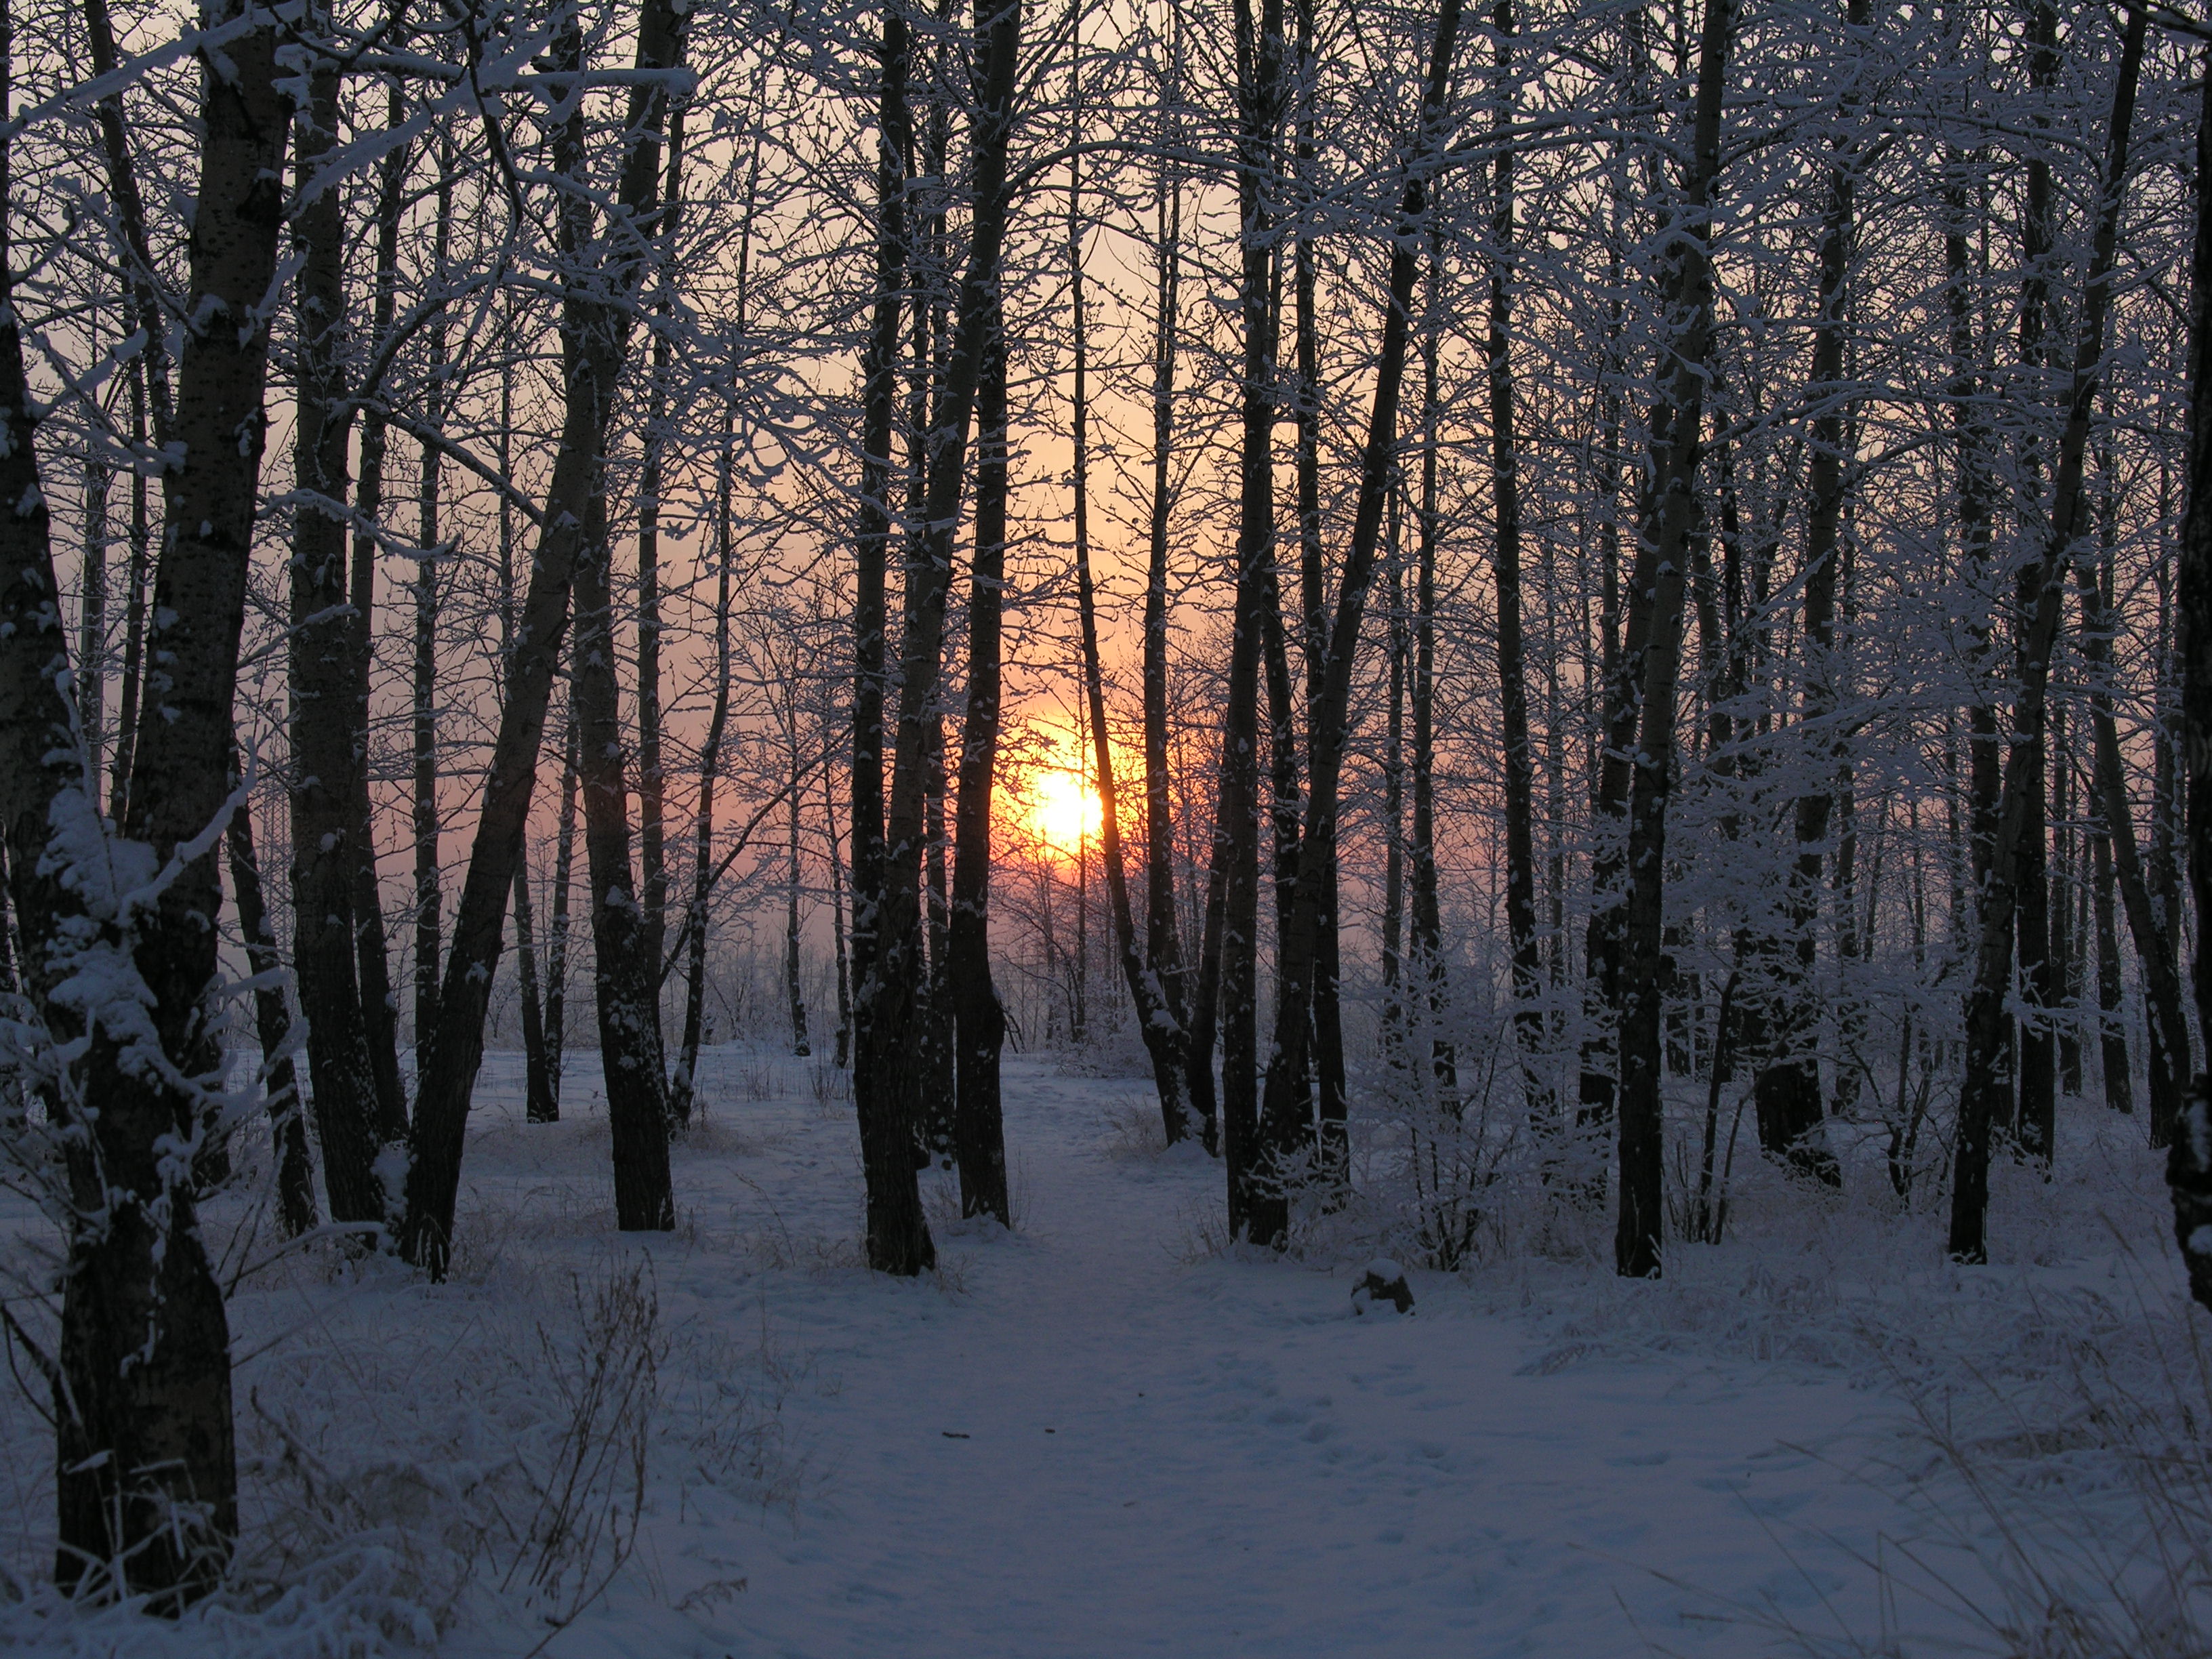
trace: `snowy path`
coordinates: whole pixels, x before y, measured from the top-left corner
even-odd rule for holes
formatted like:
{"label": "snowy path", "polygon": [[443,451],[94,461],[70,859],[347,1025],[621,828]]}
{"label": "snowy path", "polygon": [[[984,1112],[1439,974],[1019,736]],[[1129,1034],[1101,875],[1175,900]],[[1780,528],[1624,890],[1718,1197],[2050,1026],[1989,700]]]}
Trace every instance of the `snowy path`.
{"label": "snowy path", "polygon": [[[769,1274],[747,1289],[784,1352],[811,1363],[781,1407],[785,1428],[823,1476],[795,1508],[682,1553],[744,1574],[748,1588],[706,1614],[711,1651],[817,1659],[892,1655],[987,1659],[1080,1656],[1462,1656],[1766,1651],[1751,1631],[1713,1620],[1714,1602],[1668,1588],[1658,1572],[1744,1601],[1771,1597],[1808,1626],[1832,1632],[1800,1565],[1846,1605],[1865,1606],[1864,1574],[1816,1534],[1865,1542],[1888,1507],[1801,1447],[1840,1443],[1875,1405],[1865,1393],[1742,1369],[1607,1365],[1522,1376],[1534,1349],[1522,1329],[1456,1308],[1454,1285],[1417,1275],[1418,1316],[1348,1318],[1346,1279],[1278,1263],[1182,1260],[1185,1216],[1216,1186],[1217,1164],[1106,1156],[1103,1107],[1133,1092],[1020,1065],[1009,1078],[1009,1138],[1029,1216],[1021,1236],[939,1238],[955,1290],[872,1281],[856,1273]],[[819,1120],[793,1127],[774,1162],[850,1183],[835,1151],[850,1131]],[[627,1640],[612,1619],[588,1619],[549,1651],[667,1652],[665,1625]],[[697,1253],[660,1279],[703,1308],[718,1299]],[[672,1596],[710,1566],[665,1559],[659,1567]]]}

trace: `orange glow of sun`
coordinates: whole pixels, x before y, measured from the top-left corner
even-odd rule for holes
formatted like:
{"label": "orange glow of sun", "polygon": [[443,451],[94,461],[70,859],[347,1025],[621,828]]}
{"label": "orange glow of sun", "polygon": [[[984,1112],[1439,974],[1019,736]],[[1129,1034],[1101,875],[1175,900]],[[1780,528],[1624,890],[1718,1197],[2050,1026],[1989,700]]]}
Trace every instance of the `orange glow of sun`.
{"label": "orange glow of sun", "polygon": [[1096,838],[1100,826],[1099,799],[1080,773],[1072,769],[1041,768],[1031,773],[1023,791],[1024,816],[1030,830],[1038,839],[1056,850],[1072,853],[1084,842]]}

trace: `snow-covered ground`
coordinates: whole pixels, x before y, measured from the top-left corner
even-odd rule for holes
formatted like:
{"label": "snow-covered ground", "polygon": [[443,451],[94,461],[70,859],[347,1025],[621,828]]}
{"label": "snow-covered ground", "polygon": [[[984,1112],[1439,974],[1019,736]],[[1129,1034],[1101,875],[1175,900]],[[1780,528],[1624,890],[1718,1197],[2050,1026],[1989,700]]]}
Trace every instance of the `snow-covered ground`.
{"label": "snow-covered ground", "polygon": [[[707,1121],[676,1152],[680,1228],[672,1238],[615,1236],[591,1054],[572,1067],[562,1124],[522,1124],[512,1057],[490,1061],[464,1172],[465,1237],[452,1283],[432,1288],[392,1267],[288,1260],[246,1279],[235,1300],[249,1529],[238,1601],[167,1628],[59,1613],[35,1589],[51,1506],[46,1433],[19,1398],[6,1407],[11,1570],[30,1599],[0,1617],[0,1646],[123,1653],[307,1653],[426,1641],[453,1655],[953,1659],[1245,1656],[1748,1655],[1777,1650],[1776,1625],[1875,1644],[1883,1626],[1876,1559],[1931,1529],[1892,1477],[1912,1419],[1875,1331],[1855,1357],[1841,1304],[1790,1291],[1788,1264],[1742,1279],[1621,1288],[1587,1265],[1413,1275],[1416,1313],[1354,1315],[1349,1293],[1362,1260],[1288,1261],[1218,1250],[1220,1168],[1193,1148],[1164,1156],[1145,1142],[1146,1085],[1063,1075],[1050,1061],[1012,1060],[1006,1097],[1018,1230],[958,1223],[948,1176],[927,1175],[940,1269],[918,1283],[889,1282],[858,1265],[858,1149],[840,1079],[818,1066],[726,1048],[704,1076]],[[1929,1296],[2015,1327],[2028,1280],[1930,1270]],[[1756,1339],[1761,1318],[1829,1347]],[[1881,1306],[1899,1285],[1871,1284],[1852,1320]],[[1711,1340],[1668,1328],[1691,1309]]]}

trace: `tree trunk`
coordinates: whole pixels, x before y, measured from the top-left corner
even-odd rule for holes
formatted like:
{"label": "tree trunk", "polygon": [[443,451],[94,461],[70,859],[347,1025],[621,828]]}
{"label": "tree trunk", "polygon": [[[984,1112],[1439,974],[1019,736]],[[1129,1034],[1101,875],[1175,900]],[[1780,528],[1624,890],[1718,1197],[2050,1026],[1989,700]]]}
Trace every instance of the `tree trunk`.
{"label": "tree trunk", "polygon": [[802,877],[800,857],[800,822],[803,777],[798,739],[798,726],[794,685],[786,690],[787,730],[791,790],[788,815],[785,973],[793,1056],[805,1059],[811,1054],[802,974],[800,907]]}
{"label": "tree trunk", "polygon": [[[1397,448],[1397,417],[1420,241],[1429,217],[1425,166],[1442,124],[1461,17],[1461,0],[1443,0],[1437,16],[1421,107],[1421,126],[1402,164],[1406,179],[1398,214],[1370,423],[1362,457],[1358,498],[1328,642],[1322,696],[1311,712],[1310,749],[1314,757],[1307,813],[1311,845],[1334,852],[1340,775],[1349,729],[1349,702],[1361,620],[1376,563],[1383,507]],[[1311,1025],[1308,1009],[1318,956],[1321,915],[1328,886],[1322,857],[1303,858],[1291,926],[1279,945],[1277,1021],[1260,1123],[1263,1154],[1279,1171],[1296,1151]],[[1289,1218],[1286,1192],[1279,1177],[1269,1182],[1252,1215],[1252,1237],[1279,1246],[1285,1240]]]}
{"label": "tree trunk", "polygon": [[[1504,744],[1508,921],[1516,1008],[1514,1025],[1521,1063],[1524,1112],[1538,1134],[1548,1133],[1555,1124],[1557,1104],[1544,1071],[1543,974],[1536,928],[1534,833],[1534,764],[1529,730],[1523,631],[1519,473],[1511,347],[1515,191],[1510,145],[1500,145],[1494,167],[1492,262],[1487,351],[1492,458],[1498,650]],[[1510,128],[1513,114],[1510,41],[1515,29],[1512,0],[1494,0],[1493,16],[1499,105],[1496,118],[1501,132]]]}
{"label": "tree trunk", "polygon": [[[2028,1156],[2048,1160],[2055,1111],[2055,1050],[2047,1011],[2053,1000],[2049,958],[2047,732],[2042,702],[2037,698],[2016,712],[2013,748],[2027,747],[2027,826],[2017,851],[2013,892],[2022,1018],[2017,1030],[2018,1090],[2011,1127]],[[2032,384],[2039,384],[2049,364],[2050,284],[2055,267],[2053,185],[2046,152],[2039,147],[2029,150],[2024,190],[2020,357]],[[2047,96],[2057,85],[2062,64],[2057,47],[2057,11],[2050,0],[2033,0],[2027,27],[2031,97]],[[2021,472],[2027,492],[2020,519],[2033,535],[2043,465],[2034,423],[2029,422],[2021,441]],[[2030,647],[2024,620],[2034,613],[2036,567],[2031,564],[2021,570],[2014,611],[2023,624],[2015,639],[2014,678],[2025,682]],[[2039,129],[2048,124],[2039,106],[2031,102],[2032,124]],[[2048,676],[2047,658],[2035,672]]]}
{"label": "tree trunk", "polygon": [[[526,1121],[533,1123],[553,1122],[558,1119],[557,1093],[547,1048],[527,844],[516,866],[514,885],[517,959],[525,1050]],[[499,564],[501,668],[511,659],[514,641],[514,502],[502,493],[499,506]],[[510,361],[501,365],[497,449],[501,477],[513,476],[514,369]]]}
{"label": "tree trunk", "polygon": [[631,858],[628,793],[623,763],[604,473],[600,473],[586,507],[584,543],[574,562],[574,692],[594,951],[597,1016],[611,1138],[617,1224],[622,1231],[666,1231],[675,1224],[668,1156],[668,1111],[656,1017],[659,960],[647,954],[645,917]]}
{"label": "tree trunk", "polygon": [[1002,624],[1008,483],[1006,344],[1002,313],[994,311],[977,400],[978,443],[971,587],[968,617],[969,672],[955,816],[955,848],[947,939],[948,975],[955,1019],[955,1149],[964,1216],[988,1215],[1012,1225],[1004,1141],[1000,1064],[1007,1020],[990,973],[988,916],[993,791],[1002,717]]}
{"label": "tree trunk", "polygon": [[2094,866],[2100,1047],[2104,1095],[2108,1109],[2131,1115],[2135,1107],[2124,1023],[2122,1018],[2123,982],[2115,915],[2115,878],[2110,840],[2096,811],[2093,793],[2091,846]]}
{"label": "tree trunk", "polygon": [[2082,608],[2081,641],[2090,675],[2094,790],[2097,811],[2142,969],[2148,1007],[2149,1128],[2152,1146],[2169,1145],[2181,1116],[2189,1076],[2189,1036],[2183,1006],[2183,990],[2170,933],[2161,924],[2136,839],[2112,699],[2112,644],[2118,617],[2104,607],[2094,566],[2086,557],[2075,563]]}
{"label": "tree trunk", "polygon": [[[378,1138],[388,1144],[404,1141],[410,1133],[398,1054],[398,1006],[390,979],[389,953],[375,842],[368,766],[375,568],[379,555],[389,423],[379,401],[364,412],[360,445],[361,476],[356,498],[349,645],[353,685],[349,741],[354,759],[354,781],[345,834],[356,856],[352,906],[356,979],[376,1095]],[[387,339],[396,322],[400,222],[406,206],[407,148],[396,143],[380,166],[372,314],[374,339]],[[403,94],[396,83],[387,93],[387,132],[404,127],[407,118]]]}
{"label": "tree trunk", "polygon": [[1657,1277],[1662,1267],[1663,1127],[1661,982],[1667,805],[1673,779],[1676,696],[1689,544],[1700,515],[1696,484],[1702,448],[1707,357],[1713,331],[1713,279],[1710,252],[1712,197],[1719,170],[1722,100],[1735,21],[1732,0],[1704,0],[1689,179],[1676,211],[1683,228],[1667,251],[1666,314],[1678,321],[1668,350],[1675,368],[1653,414],[1650,492],[1639,538],[1638,586],[1651,560],[1648,635],[1640,656],[1640,719],[1630,793],[1620,1053],[1619,1201],[1615,1247],[1616,1271],[1626,1278]]}
{"label": "tree trunk", "polygon": [[677,1123],[689,1125],[696,1096],[699,1055],[702,1048],[717,781],[730,710],[732,669],[732,564],[731,498],[734,460],[729,404],[726,402],[717,486],[716,593],[714,617],[714,690],[708,726],[699,757],[699,791],[694,833],[693,884],[686,928],[687,964],[685,1007],[678,1062],[672,1082],[672,1109]]}
{"label": "tree trunk", "polygon": [[[294,466],[301,501],[295,512],[289,565],[293,785],[290,801],[295,969],[308,1021],[308,1066],[331,1216],[341,1223],[381,1222],[391,1204],[376,1170],[384,1125],[360,987],[354,913],[362,850],[353,836],[355,799],[366,787],[353,731],[355,681],[346,567],[347,461],[351,422],[343,376],[346,328],[343,194],[331,186],[302,205],[293,219],[299,320]],[[334,65],[311,77],[311,118],[303,126],[295,179],[301,187],[319,170],[336,140],[340,78]]]}
{"label": "tree trunk", "polygon": [[[467,1109],[483,1052],[483,1026],[514,869],[520,860],[550,693],[592,501],[601,503],[606,435],[627,349],[629,317],[649,269],[649,248],[629,240],[590,251],[590,199],[580,190],[564,198],[561,230],[564,288],[561,328],[567,404],[530,585],[512,659],[474,844],[455,919],[428,1065],[422,1070],[413,1128],[403,1249],[411,1261],[441,1276],[449,1258]],[[661,133],[669,95],[665,71],[682,64],[684,16],[672,0],[647,0],[639,20],[636,64],[649,75],[630,94],[617,203],[627,227],[649,225],[657,210]],[[665,1158],[665,1120],[648,1127],[629,1122],[642,1142],[643,1190],[627,1194],[641,1224],[654,1224],[651,1141]],[[558,166],[572,177],[583,172],[580,136],[573,124],[556,147]]]}
{"label": "tree trunk", "polygon": [[[415,1050],[419,1093],[426,1036],[436,1019],[441,902],[436,680],[440,564],[449,552],[442,542],[441,450],[426,437],[421,447],[414,611],[411,726],[413,781],[410,821],[413,845]],[[434,313],[424,331],[427,363],[426,420],[433,431],[441,429],[448,398],[444,386],[446,335],[442,311]],[[453,168],[450,148],[441,143],[436,160],[435,222],[430,280],[443,283],[449,253]]]}
{"label": "tree trunk", "polygon": [[546,1045],[552,1109],[557,1121],[565,1073],[566,992],[568,981],[568,952],[579,785],[578,733],[572,687],[564,720],[563,752],[553,888],[545,1011]]}
{"label": "tree trunk", "polygon": [[[1169,537],[1174,498],[1170,473],[1174,434],[1174,392],[1178,349],[1182,195],[1165,149],[1176,134],[1164,133],[1158,191],[1152,397],[1152,471],[1142,654],[1146,850],[1146,965],[1159,986],[1168,1012],[1182,1039],[1183,1099],[1200,1115],[1202,1137],[1210,1149],[1218,1143],[1209,1085],[1200,1109],[1190,1084],[1194,1067],[1173,869],[1173,828],[1168,732],[1168,593]],[[1168,67],[1160,100],[1164,124],[1172,124],[1181,82],[1180,12],[1171,12]],[[1211,1040],[1207,1054],[1197,1061],[1211,1080]]]}
{"label": "tree trunk", "polygon": [[[2190,396],[2187,489],[2179,538],[2177,636],[2187,777],[2190,879],[2200,927],[2192,978],[2201,1030],[2212,1034],[2212,975],[2204,959],[2202,919],[2212,915],[2212,60],[2203,76],[2201,112],[2196,132],[2195,177],[2196,218],[2190,322]],[[2203,1075],[2193,1079],[2182,1133],[2173,1137],[2167,1170],[2175,1229],[2196,1300],[2212,1309],[2212,1249],[2202,1248],[2212,1223],[2212,1085]]]}
{"label": "tree trunk", "polygon": [[[139,721],[157,712],[164,739],[135,752],[121,836],[147,847],[150,868],[178,860],[151,912],[99,918],[119,933],[146,998],[112,1028],[106,1007],[94,1006],[83,1084],[86,1133],[67,1152],[77,1221],[69,1230],[59,1359],[67,1399],[58,1401],[59,1537],[56,1577],[64,1590],[148,1595],[156,1610],[173,1610],[219,1584],[238,1528],[227,1312],[197,1226],[190,1158],[172,1155],[178,1145],[198,1150],[206,1126],[199,1086],[224,1067],[205,998],[218,973],[219,863],[209,835],[228,817],[234,702],[264,437],[269,329],[259,311],[277,270],[283,151],[291,111],[280,90],[274,24],[234,35],[201,83],[200,157],[175,428],[167,535],[155,578],[148,647],[165,668],[156,704],[143,689]],[[9,409],[10,536],[26,542],[5,561],[16,585],[52,579],[43,505],[38,501],[28,398],[11,302],[0,307],[0,404]],[[39,870],[45,835],[25,811],[52,800],[56,774],[36,764],[6,782],[18,923],[52,929],[55,915]],[[19,605],[8,659],[38,670],[66,651],[53,627],[24,627]],[[9,726],[33,740],[56,735],[45,703],[18,693]],[[149,1023],[166,1064],[125,1066],[125,1046],[144,1043]]]}
{"label": "tree trunk", "polygon": [[[671,111],[665,210],[659,225],[664,268],[653,337],[644,458],[639,498],[637,636],[638,731],[637,779],[640,813],[641,951],[654,968],[651,1011],[655,1049],[661,1050],[659,985],[666,947],[665,929],[669,886],[665,855],[665,781],[662,746],[659,532],[667,433],[667,406],[673,354],[673,268],[682,205],[683,111]],[[688,1109],[678,1113],[678,1121],[688,1121]]]}
{"label": "tree trunk", "polygon": [[1985,890],[1975,976],[1966,1007],[1966,1060],[1956,1132],[1948,1248],[1954,1260],[1977,1263],[1984,1260],[1990,1143],[2003,1092],[1998,1068],[2005,1040],[2020,848],[2041,832],[2034,790],[2048,664],[2063,616],[2065,564],[2082,518],[2084,451],[2101,375],[2105,331],[2131,124],[2146,26],[2144,13],[2130,14],[2112,108],[2106,167],[2073,367],[2068,416],[2058,457],[2049,540],[2030,576],[2036,603],[2032,618],[2022,618],[2022,677],[2014,718],[2017,736],[2006,763],[1990,874]]}
{"label": "tree trunk", "polygon": [[[1849,423],[1840,398],[1848,336],[1849,265],[1855,232],[1856,140],[1850,128],[1860,106],[1856,80],[1841,98],[1821,231],[1818,307],[1808,395],[1823,407],[1814,421],[1810,450],[1800,724],[1812,749],[1816,781],[1795,804],[1796,853],[1787,891],[1791,945],[1774,958],[1782,971],[1779,1054],[1760,1068],[1754,1083],[1755,1115],[1762,1148],[1802,1173],[1840,1186],[1841,1167],[1823,1138],[1824,1109],[1817,1048],[1822,1002],[1814,983],[1821,876],[1844,744],[1832,730],[1838,703],[1835,622]],[[1861,47],[1871,26],[1870,0],[1850,0],[1845,27]]]}
{"label": "tree trunk", "polygon": [[1218,931],[1210,887],[1206,953],[1198,1019],[1210,1035],[1212,993],[1218,985],[1222,1040],[1221,1114],[1229,1227],[1233,1237],[1270,1237],[1256,1231],[1262,1184],[1258,1128],[1256,1011],[1259,815],[1259,672],[1275,535],[1272,450],[1278,327],[1273,278],[1278,131],[1285,105],[1282,0],[1261,0],[1256,27],[1250,0],[1236,0],[1241,279],[1239,301],[1243,355],[1236,599],[1218,780],[1214,859],[1222,893]]}
{"label": "tree trunk", "polygon": [[[908,167],[914,137],[908,94],[913,54],[910,30],[902,5],[884,4],[878,51],[877,267],[872,325],[861,369],[863,415],[861,497],[855,537],[855,670],[851,765],[854,912],[851,945],[855,1019],[853,1088],[860,1131],[870,1264],[911,1276],[930,1266],[935,1256],[921,1211],[904,1089],[883,1063],[884,1042],[875,1031],[884,956],[896,923],[887,903],[884,803],[886,567],[890,516],[890,447],[897,393],[899,326],[908,276]],[[907,1038],[902,1029],[888,1036],[893,1045]]]}
{"label": "tree trunk", "polygon": [[[243,800],[233,813],[226,832],[226,851],[249,973],[258,982],[254,993],[257,1035],[263,1056],[262,1086],[277,1158],[278,1220],[284,1237],[297,1237],[319,1224],[312,1154],[289,1043],[293,1018],[286,1002],[279,946],[267,917],[254,842],[250,800]],[[236,794],[241,784],[234,757],[231,787]]]}
{"label": "tree trunk", "polygon": [[[1434,731],[1436,570],[1441,530],[1437,340],[1432,334],[1424,343],[1423,444],[1409,703],[1411,718],[1411,836],[1408,848],[1412,966],[1423,1027],[1430,1033],[1429,1061],[1437,1103],[1455,1115],[1459,1109],[1456,1045],[1446,1030],[1449,1004],[1449,975],[1443,951],[1435,843]],[[1434,253],[1441,270],[1441,246]]]}

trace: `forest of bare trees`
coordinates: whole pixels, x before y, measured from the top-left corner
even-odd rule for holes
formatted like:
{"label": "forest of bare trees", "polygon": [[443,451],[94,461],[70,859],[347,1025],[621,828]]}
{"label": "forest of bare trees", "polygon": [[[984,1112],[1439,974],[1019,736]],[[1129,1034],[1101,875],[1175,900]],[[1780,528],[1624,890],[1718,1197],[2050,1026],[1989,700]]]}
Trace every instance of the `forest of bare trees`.
{"label": "forest of bare trees", "polygon": [[2212,27],[2159,3],[1690,0],[815,4],[814,0],[209,1],[202,9],[0,0],[0,816],[4,816],[6,1169],[60,1240],[6,1285],[7,1339],[52,1412],[61,1584],[175,1609],[219,1584],[240,1529],[227,1259],[201,1217],[251,1215],[256,1244],[445,1277],[464,1229],[472,1100],[487,1052],[523,1051],[530,1122],[559,1121],[592,1052],[618,1229],[678,1226],[672,1150],[715,1109],[702,1054],[735,1040],[792,1051],[851,1091],[870,1268],[911,1277],[937,1259],[920,1171],[956,1170],[961,1215],[1014,1224],[1005,1055],[1063,1049],[1147,1078],[1164,1139],[1215,1155],[1230,1237],[1282,1250],[1347,1206],[1388,1210],[1402,1254],[1448,1272],[1496,1249],[1502,1205],[1601,1218],[1624,1277],[1725,1235],[1735,1170],[1772,1159],[1805,1194],[1862,1187],[1943,1218],[1950,1261],[1987,1260],[1994,1163],[2064,1181],[2070,1124],[2118,1113],[2173,1156],[2179,1237],[2212,1306],[2212,1104],[2197,1091],[2212,986],[2192,971],[2212,884]]}

